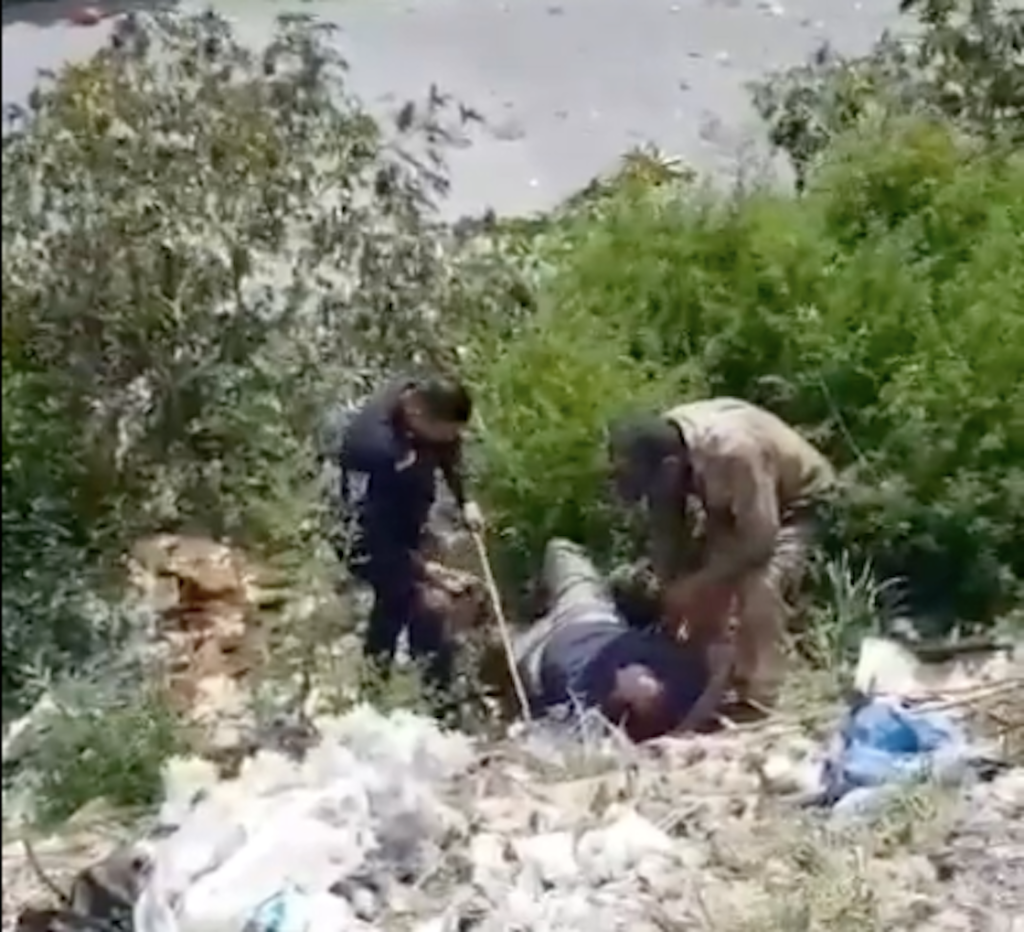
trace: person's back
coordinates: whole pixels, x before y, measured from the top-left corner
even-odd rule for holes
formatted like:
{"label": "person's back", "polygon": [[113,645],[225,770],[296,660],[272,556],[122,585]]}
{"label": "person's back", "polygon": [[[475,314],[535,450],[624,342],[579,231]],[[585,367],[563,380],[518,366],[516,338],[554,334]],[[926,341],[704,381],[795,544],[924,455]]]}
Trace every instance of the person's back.
{"label": "person's back", "polygon": [[784,508],[819,496],[831,486],[835,478],[834,470],[826,458],[796,430],[771,412],[745,401],[724,397],[696,401],[677,406],[667,413],[667,418],[680,427],[698,468],[700,458],[714,460],[736,455],[759,458],[771,471],[776,484],[780,507]]}

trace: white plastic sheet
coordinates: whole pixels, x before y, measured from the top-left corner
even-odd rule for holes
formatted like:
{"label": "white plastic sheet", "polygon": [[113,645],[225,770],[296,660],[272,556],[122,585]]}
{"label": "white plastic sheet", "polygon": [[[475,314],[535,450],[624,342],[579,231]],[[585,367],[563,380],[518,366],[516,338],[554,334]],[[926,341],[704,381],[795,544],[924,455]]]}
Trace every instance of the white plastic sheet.
{"label": "white plastic sheet", "polygon": [[161,821],[177,824],[176,831],[155,844],[153,876],[137,903],[134,916],[136,932],[342,932],[369,929],[343,893],[346,880],[366,872],[377,859],[413,872],[422,853],[437,845],[459,815],[445,808],[436,788],[469,765],[474,754],[466,737],[442,733],[432,721],[399,712],[387,719],[369,707],[360,707],[341,719],[320,722],[323,741],[300,763],[266,752],[248,761],[237,779],[210,786],[197,777],[197,766],[179,762],[167,769],[167,799]]}

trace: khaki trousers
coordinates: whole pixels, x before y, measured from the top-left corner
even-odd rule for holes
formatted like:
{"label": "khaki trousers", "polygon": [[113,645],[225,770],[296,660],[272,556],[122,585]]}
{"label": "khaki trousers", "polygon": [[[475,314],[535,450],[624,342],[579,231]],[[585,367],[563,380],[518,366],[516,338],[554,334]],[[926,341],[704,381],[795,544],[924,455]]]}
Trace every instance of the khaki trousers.
{"label": "khaki trousers", "polygon": [[785,675],[787,631],[794,612],[794,604],[806,573],[811,548],[815,535],[815,526],[812,520],[795,516],[781,526],[774,554],[766,566],[748,575],[738,586],[733,608],[735,659],[734,680],[739,699],[749,699],[768,706],[775,704]]}

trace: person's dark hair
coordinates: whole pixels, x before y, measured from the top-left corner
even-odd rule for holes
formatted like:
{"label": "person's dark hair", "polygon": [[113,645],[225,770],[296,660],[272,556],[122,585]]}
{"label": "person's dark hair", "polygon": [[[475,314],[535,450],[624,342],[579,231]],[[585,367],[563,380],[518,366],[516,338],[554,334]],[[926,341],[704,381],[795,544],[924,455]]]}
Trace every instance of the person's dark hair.
{"label": "person's dark hair", "polygon": [[686,443],[680,430],[666,419],[655,415],[634,415],[613,422],[609,430],[609,446],[614,455],[625,459],[646,472],[654,472],[668,457],[686,454]]}
{"label": "person's dark hair", "polygon": [[442,422],[456,424],[467,424],[471,418],[473,405],[471,394],[466,386],[457,379],[435,376],[416,382],[416,391],[423,404],[426,413],[431,417]]}
{"label": "person's dark hair", "polygon": [[609,450],[614,466],[614,479],[617,492],[622,500],[635,504],[651,494],[657,483],[662,467],[671,456],[687,460],[687,447],[681,431],[667,419],[652,415],[640,415],[621,419],[611,424],[609,431]]}
{"label": "person's dark hair", "polygon": [[652,630],[657,627],[661,613],[661,590],[654,580],[632,574],[624,578],[616,577],[610,580],[611,595],[617,611],[629,627],[641,630]]}

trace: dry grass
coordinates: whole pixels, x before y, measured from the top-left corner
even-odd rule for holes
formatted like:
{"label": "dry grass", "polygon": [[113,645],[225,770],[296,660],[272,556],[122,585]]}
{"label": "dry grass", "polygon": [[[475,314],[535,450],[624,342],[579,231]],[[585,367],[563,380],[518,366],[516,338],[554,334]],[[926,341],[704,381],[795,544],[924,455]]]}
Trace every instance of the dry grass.
{"label": "dry grass", "polygon": [[1017,676],[1003,683],[988,688],[982,687],[952,704],[962,713],[967,724],[974,732],[985,735],[996,741],[1005,760],[1016,766],[1024,766],[1024,676]]}
{"label": "dry grass", "polygon": [[761,778],[766,759],[775,754],[800,753],[814,742],[799,728],[768,727],[667,742],[658,755],[626,762],[593,748],[589,756],[569,759],[561,772],[531,768],[532,780],[512,780],[501,776],[509,761],[497,761],[481,777],[484,801],[478,808],[488,816],[496,830],[527,818],[519,813],[535,811],[540,831],[557,831],[568,826],[577,833],[607,821],[618,807],[631,807],[676,838],[684,867],[673,874],[664,889],[652,887],[649,919],[666,932],[884,932],[913,928],[942,899],[931,857],[945,849],[957,816],[957,797],[935,786],[917,787],[893,798],[871,826],[846,827],[830,824],[823,813],[799,809]]}
{"label": "dry grass", "polygon": [[[953,823],[954,802],[940,791],[924,787],[894,800],[879,821],[869,829],[829,830],[817,819],[776,816],[735,838],[732,851],[743,850],[743,856],[725,862],[726,871],[735,874],[738,884],[718,883],[718,914],[707,923],[708,932],[783,932],[885,932],[913,926],[924,917],[929,902],[935,902],[936,876],[927,856],[942,845]],[[737,897],[737,889],[746,890],[746,897]]]}

